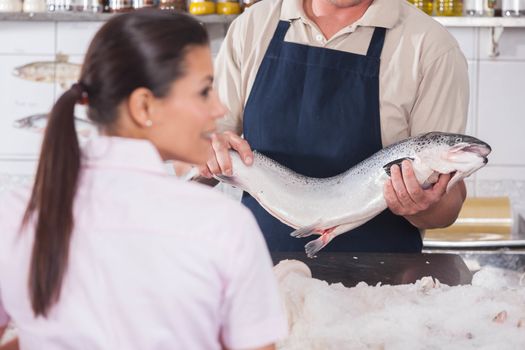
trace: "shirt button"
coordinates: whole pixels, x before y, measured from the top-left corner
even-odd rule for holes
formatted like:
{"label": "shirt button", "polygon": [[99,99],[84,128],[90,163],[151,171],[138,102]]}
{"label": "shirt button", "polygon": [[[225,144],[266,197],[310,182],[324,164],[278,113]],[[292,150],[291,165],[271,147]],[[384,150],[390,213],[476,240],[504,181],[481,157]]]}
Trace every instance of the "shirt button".
{"label": "shirt button", "polygon": [[317,41],[322,42],[324,41],[324,37],[320,34],[319,33],[316,37],[316,39]]}

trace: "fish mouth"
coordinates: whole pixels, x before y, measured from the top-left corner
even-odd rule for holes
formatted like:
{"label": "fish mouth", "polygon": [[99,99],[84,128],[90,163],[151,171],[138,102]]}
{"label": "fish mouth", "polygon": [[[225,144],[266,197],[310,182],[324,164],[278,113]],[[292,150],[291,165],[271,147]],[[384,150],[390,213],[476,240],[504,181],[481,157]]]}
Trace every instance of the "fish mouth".
{"label": "fish mouth", "polygon": [[489,145],[485,143],[480,143],[482,144],[471,144],[463,148],[462,149],[463,152],[467,152],[474,153],[479,155],[483,158],[486,159],[486,157],[490,154],[492,150],[490,146]]}

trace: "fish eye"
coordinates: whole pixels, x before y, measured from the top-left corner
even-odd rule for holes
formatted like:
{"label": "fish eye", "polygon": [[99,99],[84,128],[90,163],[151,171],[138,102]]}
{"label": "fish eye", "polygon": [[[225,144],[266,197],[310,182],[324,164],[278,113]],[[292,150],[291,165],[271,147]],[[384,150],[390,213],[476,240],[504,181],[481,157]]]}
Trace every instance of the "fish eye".
{"label": "fish eye", "polygon": [[455,139],[456,144],[457,143],[458,143],[462,141],[462,138],[458,137]]}

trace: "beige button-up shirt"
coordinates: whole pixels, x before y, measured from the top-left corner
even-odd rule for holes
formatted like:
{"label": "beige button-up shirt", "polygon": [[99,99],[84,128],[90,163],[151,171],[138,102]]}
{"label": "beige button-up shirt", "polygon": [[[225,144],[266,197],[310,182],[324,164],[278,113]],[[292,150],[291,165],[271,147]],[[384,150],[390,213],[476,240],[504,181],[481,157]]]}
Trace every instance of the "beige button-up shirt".
{"label": "beige button-up shirt", "polygon": [[343,29],[327,40],[315,24],[305,14],[301,0],[264,0],[249,8],[231,24],[215,62],[216,76],[216,87],[222,101],[230,111],[220,123],[220,128],[241,134],[244,107],[249,96],[260,65],[279,21],[283,20],[292,22],[284,41],[366,55],[367,50],[375,27],[386,27],[387,31],[381,56],[380,75],[380,115],[382,143],[386,146],[399,140],[428,131],[465,132],[469,94],[467,62],[456,41],[443,26],[404,0],[374,0],[362,18]]}

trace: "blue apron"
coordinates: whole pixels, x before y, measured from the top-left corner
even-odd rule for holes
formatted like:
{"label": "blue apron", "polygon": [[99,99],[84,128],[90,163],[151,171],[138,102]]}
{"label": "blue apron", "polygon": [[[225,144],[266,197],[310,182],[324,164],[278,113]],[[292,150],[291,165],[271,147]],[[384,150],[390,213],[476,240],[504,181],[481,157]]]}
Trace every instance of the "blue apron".
{"label": "blue apron", "polygon": [[[243,134],[252,148],[299,173],[312,177],[330,177],[343,172],[382,148],[379,105],[379,81],[380,57],[386,32],[385,28],[375,28],[366,56],[283,41],[291,22],[280,20],[259,69],[244,111]],[[334,238],[323,250],[328,251],[378,252],[421,252],[422,242],[419,230],[402,217],[385,210],[375,218],[361,226]],[[253,213],[264,235],[270,251],[303,251],[306,243],[316,237],[294,238],[289,235],[294,229],[280,222],[263,209],[249,194],[244,193],[242,201]]]}

